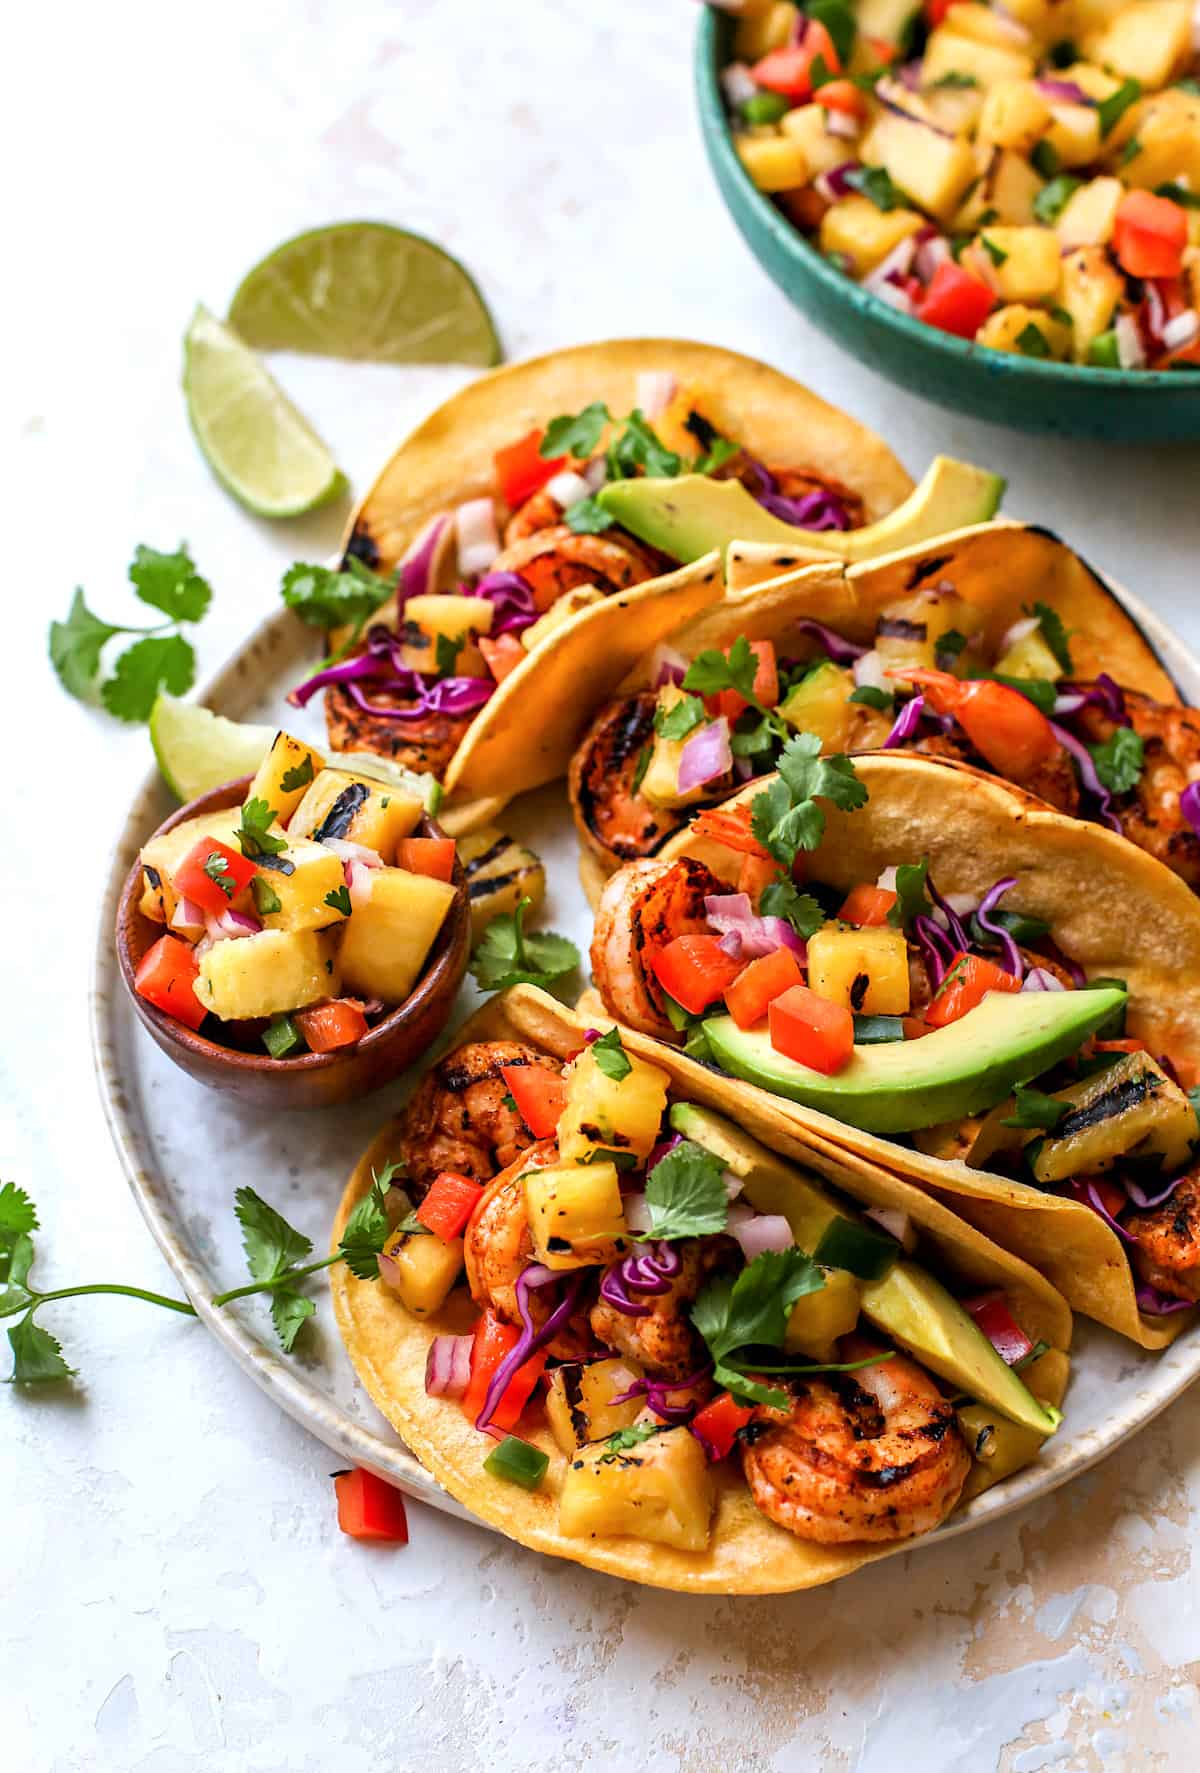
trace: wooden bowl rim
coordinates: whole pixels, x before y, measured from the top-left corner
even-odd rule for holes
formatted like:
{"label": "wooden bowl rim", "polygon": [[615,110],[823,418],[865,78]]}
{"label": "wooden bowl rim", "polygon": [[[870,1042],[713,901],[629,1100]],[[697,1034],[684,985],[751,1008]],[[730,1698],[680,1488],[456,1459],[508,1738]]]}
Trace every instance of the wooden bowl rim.
{"label": "wooden bowl rim", "polygon": [[[469,914],[465,874],[456,852],[453,880],[456,895],[434,945],[434,958],[408,998],[377,1023],[353,1046],[322,1053],[307,1052],[292,1058],[242,1052],[200,1035],[139,996],[134,987],[135,970],[128,933],[138,912],[143,870],[139,852],[128,872],[118,903],[115,940],[121,977],[138,1015],[168,1041],[196,1058],[244,1074],[287,1077],[333,1070],[378,1047],[424,1009],[431,998],[447,985],[460,928]],[[214,788],[182,805],[158,825],[144,843],[171,830],[189,818],[239,804],[254,777],[246,775]],[[426,810],[418,828],[426,836],[440,837],[446,834]]]}

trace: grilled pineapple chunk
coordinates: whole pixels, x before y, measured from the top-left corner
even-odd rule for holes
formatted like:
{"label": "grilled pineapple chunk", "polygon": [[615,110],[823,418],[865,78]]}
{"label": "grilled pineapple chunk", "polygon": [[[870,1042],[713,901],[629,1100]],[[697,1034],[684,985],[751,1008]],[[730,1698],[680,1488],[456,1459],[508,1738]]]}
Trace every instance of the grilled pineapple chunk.
{"label": "grilled pineapple chunk", "polygon": [[637,1375],[619,1358],[608,1358],[581,1364],[573,1363],[556,1368],[550,1375],[545,1407],[551,1429],[562,1451],[569,1457],[589,1443],[606,1439],[620,1429],[631,1426],[642,1412],[645,1398],[637,1395],[623,1402],[615,1402],[636,1383]]}
{"label": "grilled pineapple chunk", "polygon": [[879,114],[864,136],[859,154],[866,165],[883,165],[897,186],[938,220],[948,223],[978,172],[970,145],[959,137],[948,137],[924,122],[888,111]]}
{"label": "grilled pineapple chunk", "polygon": [[[993,349],[1062,360],[1071,354],[1071,329],[1044,310],[1017,303],[995,310],[981,326],[976,336],[978,343]],[[1028,328],[1032,328],[1041,336],[1045,349],[1038,350],[1036,340],[1030,341]],[[1029,676],[1036,674],[1027,671],[1021,674]]]}
{"label": "grilled pineapple chunk", "polygon": [[[401,656],[404,666],[426,674],[485,675],[487,668],[474,637],[490,632],[495,608],[488,599],[452,594],[434,593],[410,598],[404,606],[399,632],[402,644]],[[455,655],[449,672],[437,656],[447,645]]]}
{"label": "grilled pineapple chunk", "polygon": [[980,138],[999,147],[1029,155],[1050,121],[1050,108],[1032,80],[1004,80],[996,83],[986,95],[979,118],[978,131]]}
{"label": "grilled pineapple chunk", "polygon": [[992,262],[991,276],[1003,301],[1010,303],[1047,302],[1057,294],[1060,281],[1060,246],[1055,232],[1041,227],[1015,227],[992,224],[981,233],[980,239]]}
{"label": "grilled pineapple chunk", "polygon": [[791,688],[778,710],[781,717],[796,730],[813,733],[821,738],[823,750],[838,751],[844,747],[849,726],[851,707],[849,699],[855,687],[852,672],[826,660],[817,666]]}
{"label": "grilled pineapple chunk", "polygon": [[419,1234],[397,1230],[391,1234],[384,1246],[384,1253],[397,1266],[394,1278],[382,1277],[384,1284],[394,1291],[408,1311],[419,1318],[437,1312],[445,1302],[463,1267],[464,1241],[461,1237],[449,1241],[433,1233]]}
{"label": "grilled pineapple chunk", "polygon": [[248,1020],[283,1014],[339,993],[340,983],[336,946],[331,936],[311,931],[266,930],[252,936],[215,943],[200,959],[195,994],[210,1012],[225,1020]]}
{"label": "grilled pineapple chunk", "polygon": [[777,134],[757,136],[743,134],[735,137],[735,146],[740,159],[757,189],[767,193],[776,193],[800,187],[809,182],[810,170],[803,145],[793,137]]}
{"label": "grilled pineapple chunk", "polygon": [[798,8],[789,0],[775,0],[766,6],[748,6],[738,19],[734,42],[734,57],[739,60],[754,62],[772,50],[789,43],[798,15]]}
{"label": "grilled pineapple chunk", "polygon": [[995,210],[997,220],[1003,224],[1022,226],[1032,224],[1035,219],[1034,202],[1042,188],[1042,180],[1026,158],[1013,151],[1003,149],[995,155],[978,189],[982,206],[964,227],[972,230],[978,226],[982,215],[989,208]]}
{"label": "grilled pineapple chunk", "polygon": [[666,1104],[669,1076],[660,1068],[631,1054],[625,1054],[630,1070],[618,1080],[607,1075],[597,1062],[593,1047],[587,1047],[573,1062],[567,1076],[566,1105],[559,1123],[559,1153],[565,1163],[588,1164],[596,1149],[626,1151],[643,1161],[656,1144]]}
{"label": "grilled pineapple chunk", "polygon": [[881,612],[876,625],[875,647],[885,668],[936,667],[939,649],[948,634],[958,634],[969,640],[982,630],[983,620],[979,610],[954,592],[929,589],[889,602]]}
{"label": "grilled pineapple chunk", "polygon": [[451,884],[386,866],[373,872],[370,897],[357,906],[345,925],[340,955],[343,980],[349,990],[366,998],[377,997],[392,1005],[404,1002],[418,980],[456,894]]}
{"label": "grilled pineapple chunk", "polygon": [[332,851],[319,844],[302,841],[273,860],[291,865],[291,873],[282,872],[278,866],[261,870],[251,886],[255,904],[265,928],[287,930],[316,930],[342,924],[345,920],[343,912],[331,905],[329,899],[345,886],[342,860]]}
{"label": "grilled pineapple chunk", "polygon": [[[305,790],[325,765],[321,755],[306,743],[280,729],[254,777],[246,796],[247,800],[260,799],[266,802],[280,823],[286,824],[304,797]],[[285,788],[285,777],[289,785]]]}
{"label": "grilled pineapple chunk", "polygon": [[203,838],[214,838],[236,849],[234,834],[241,822],[241,809],[235,807],[224,811],[196,816],[181,823],[170,831],[157,835],[145,844],[140,853],[144,868],[152,869],[168,882],[195,844]]}
{"label": "grilled pineapple chunk", "polygon": [[[1013,1422],[988,1405],[972,1403],[960,1407],[956,1412],[957,1422],[973,1461],[963,1492],[963,1499],[968,1500],[1031,1462],[1045,1438],[1032,1429]],[[1038,1402],[1058,1406],[1065,1393],[1069,1371],[1069,1357],[1059,1349],[1049,1349],[1021,1375]]]}
{"label": "grilled pineapple chunk", "polygon": [[[654,805],[665,807],[680,807],[712,795],[712,782],[685,792],[680,791],[678,783],[679,766],[684,748],[695,733],[701,730],[702,721],[681,738],[672,740],[656,730],[651,758],[641,784],[641,794]],[[694,700],[678,685],[668,681],[659,689],[656,713],[656,724],[682,702]]]}
{"label": "grilled pineapple chunk", "polygon": [[1122,278],[1109,260],[1104,247],[1081,247],[1063,258],[1061,269],[1062,283],[1060,301],[1073,321],[1073,353],[1076,362],[1087,362],[1091,342],[1109,327],[1123,291]]}
{"label": "grilled pineapple chunk", "polygon": [[700,1443],[686,1427],[668,1428],[625,1450],[610,1449],[606,1441],[584,1449],[569,1464],[559,1496],[559,1525],[562,1532],[572,1539],[627,1535],[689,1551],[703,1551],[708,1547],[715,1494],[711,1474]]}
{"label": "grilled pineapple chunk", "polygon": [[860,1310],[860,1295],[858,1283],[854,1276],[842,1269],[824,1269],[824,1287],[799,1298],[792,1307],[785,1332],[784,1352],[803,1355],[819,1363],[836,1359],[835,1345],[839,1337],[852,1333],[857,1323]]}
{"label": "grilled pineapple chunk", "polygon": [[613,1163],[599,1162],[590,1164],[534,1169],[525,1175],[523,1184],[529,1228],[538,1261],[555,1270],[567,1270],[595,1264],[611,1264],[628,1250],[628,1229],[625,1223],[617,1168]]}
{"label": "grilled pineapple chunk", "polygon": [[425,810],[416,796],[394,790],[341,770],[325,769],[312,782],[290,820],[289,833],[293,839],[308,837],[320,842],[332,838],[355,842],[376,851],[386,863],[394,861],[398,842],[412,833]]}
{"label": "grilled pineapple chunk", "polygon": [[152,921],[165,925],[170,923],[178,901],[169,880],[152,866],[143,866],[143,890],[139,905],[140,914]]}
{"label": "grilled pineapple chunk", "polygon": [[904,1015],[910,1008],[910,987],[906,938],[902,930],[885,925],[859,928],[836,924],[825,924],[808,941],[808,981],[810,989],[825,998],[863,1014]]}
{"label": "grilled pineapple chunk", "polygon": [[919,231],[925,224],[925,218],[911,209],[894,209],[888,212],[880,211],[866,196],[854,195],[831,205],[821,220],[818,237],[820,250],[827,255],[838,254],[848,259],[855,276],[862,277],[876,267],[901,240]]}
{"label": "grilled pineapple chunk", "polygon": [[1108,157],[1126,185],[1152,189],[1165,182],[1182,182],[1194,192],[1200,192],[1200,96],[1174,87],[1147,97],[1131,107],[1104,142]]}
{"label": "grilled pineapple chunk", "polygon": [[[980,41],[952,27],[947,21],[930,34],[922,64],[922,81],[930,87],[947,74],[973,75],[984,91],[1003,79],[1028,80],[1034,73],[1034,56],[1014,46]],[[960,7],[955,10],[959,13],[976,12],[984,9]]]}
{"label": "grilled pineapple chunk", "polygon": [[1182,71],[1190,53],[1191,8],[1186,0],[1141,0],[1123,9],[1101,32],[1084,40],[1085,53],[1093,60],[1125,77],[1136,79],[1146,88],[1165,87],[1175,74]]}
{"label": "grilled pineapple chunk", "polygon": [[810,179],[829,171],[844,163],[847,150],[845,139],[829,133],[826,124],[829,113],[819,105],[812,103],[789,110],[780,120],[779,128],[786,137],[802,145]]}
{"label": "grilled pineapple chunk", "polygon": [[1043,138],[1056,155],[1059,164],[1067,168],[1089,165],[1099,158],[1101,146],[1099,114],[1095,107],[1078,103],[1063,102],[1051,104],[1052,121]]}
{"label": "grilled pineapple chunk", "polygon": [[1016,641],[997,659],[994,667],[995,675],[1056,682],[1064,675],[1063,668],[1046,642],[1039,627]]}
{"label": "grilled pineapple chunk", "polygon": [[458,839],[458,856],[465,873],[471,913],[473,942],[478,942],[488,924],[498,915],[514,912],[522,897],[530,899],[530,912],[535,912],[544,899],[546,883],[544,866],[536,854],[505,835],[497,826],[485,826]]}
{"label": "grilled pineapple chunk", "polygon": [[1061,247],[1065,250],[1081,247],[1106,245],[1112,236],[1116,211],[1124,192],[1121,181],[1114,177],[1098,177],[1081,186],[1072,195],[1059,215],[1055,228]]}
{"label": "grilled pineapple chunk", "polygon": [[1053,1133],[1043,1139],[1031,1165],[1038,1183],[1058,1182],[1073,1176],[1103,1172],[1121,1161],[1145,1161],[1160,1167],[1164,1178],[1174,1174],[1187,1163],[1200,1136],[1196,1113],[1185,1094],[1147,1053],[1124,1054],[1113,1066],[1054,1094],[1070,1108]]}

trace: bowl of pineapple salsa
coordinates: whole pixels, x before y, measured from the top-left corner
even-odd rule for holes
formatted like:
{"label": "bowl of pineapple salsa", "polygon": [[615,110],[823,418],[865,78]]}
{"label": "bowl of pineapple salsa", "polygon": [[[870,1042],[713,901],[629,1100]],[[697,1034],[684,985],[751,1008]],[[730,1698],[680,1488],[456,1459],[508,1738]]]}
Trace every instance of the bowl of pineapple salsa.
{"label": "bowl of pineapple salsa", "polygon": [[698,98],[709,159],[733,217],[766,271],[817,324],[873,367],[943,405],[1027,428],[1150,441],[1200,437],[1200,28],[1191,0],[924,0],[811,0],[804,10],[789,0],[745,0],[735,12],[704,8],[695,58]]}
{"label": "bowl of pineapple salsa", "polygon": [[469,956],[470,918],[463,865],[428,811],[427,779],[389,769],[385,760],[348,753],[331,767],[315,748],[281,730],[255,775],[204,794],[172,815],[144,844],[127,878],[118,915],[117,944],[122,975],[140,1019],[162,1050],[198,1080],[267,1107],[317,1107],[351,1099],[387,1082],[426,1051],[448,1019]]}

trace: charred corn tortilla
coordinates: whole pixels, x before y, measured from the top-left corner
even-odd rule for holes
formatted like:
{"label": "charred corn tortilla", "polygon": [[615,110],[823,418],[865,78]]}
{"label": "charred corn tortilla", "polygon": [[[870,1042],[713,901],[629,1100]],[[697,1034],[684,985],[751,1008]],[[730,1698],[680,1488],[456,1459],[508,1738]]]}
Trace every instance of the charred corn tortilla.
{"label": "charred corn tortilla", "polygon": [[[740,1475],[722,1465],[714,1468],[718,1500],[709,1550],[692,1554],[626,1536],[577,1541],[559,1532],[557,1498],[567,1460],[548,1429],[532,1412],[518,1432],[551,1456],[542,1488],[532,1494],[489,1474],[482,1465],[493,1443],[473,1428],[457,1402],[425,1395],[426,1358],[434,1335],[465,1333],[477,1313],[464,1288],[457,1288],[442,1311],[425,1321],[414,1317],[382,1285],[356,1279],[343,1264],[330,1271],[337,1319],[352,1361],[372,1399],[420,1460],[449,1492],[485,1521],[530,1548],[657,1587],[713,1594],[780,1592],[817,1586],[917,1542],[909,1539],[885,1548],[826,1547],[800,1540],[768,1521],[753,1505]],[[792,1131],[765,1100],[736,1102],[737,1121],[747,1132],[863,1204],[900,1209],[920,1228],[926,1261],[956,1278],[968,1291],[1003,1287],[1011,1310],[1029,1336],[1065,1353],[1071,1340],[1071,1314],[1064,1300],[1035,1270],[1000,1249],[940,1203],[884,1169],[813,1145]],[[518,986],[480,1011],[460,1033],[460,1040],[517,1039],[566,1059],[579,1049],[587,1023],[539,990]],[[727,1082],[631,1031],[623,1037],[627,1048],[669,1071],[676,1097],[730,1112]],[[354,1170],[334,1227],[334,1245],[356,1201],[370,1186],[372,1173],[397,1154],[395,1121],[381,1131]],[[1066,1383],[1066,1362],[1058,1359],[1036,1390],[1044,1402],[1060,1404]]]}
{"label": "charred corn tortilla", "polygon": [[[445,403],[418,427],[390,458],[354,515],[342,546],[382,572],[392,572],[429,518],[494,491],[494,454],[554,418],[602,400],[615,415],[629,412],[636,403],[637,376],[642,372],[666,371],[702,394],[705,413],[720,430],[766,460],[807,465],[850,486],[863,499],[867,522],[885,516],[908,496],[914,483],[890,450],[871,431],[771,367],[736,353],[684,340],[633,339],[582,346],[523,362],[481,378]],[[724,584],[716,554],[589,609],[550,634],[512,673],[477,716],[448,768],[442,822],[453,833],[486,821],[507,799],[561,775],[591,710],[613,690],[642,654],[720,597]]]}
{"label": "charred corn tortilla", "polygon": [[[1046,920],[1057,947],[1091,977],[1120,977],[1129,985],[1129,1033],[1144,1038],[1149,1048],[1194,1063],[1200,1059],[1200,899],[1170,870],[1108,828],[1071,819],[995,778],[956,764],[907,754],[861,753],[854,762],[870,799],[852,814],[827,805],[824,841],[808,859],[808,877],[847,891],[894,865],[929,859],[930,873],[943,893],[980,896],[1004,875],[1017,877],[1005,906]],[[695,1078],[709,1077],[731,1115],[770,1111],[804,1140],[831,1152],[847,1152],[908,1177],[1048,1276],[1075,1308],[1149,1349],[1163,1348],[1194,1320],[1189,1311],[1153,1319],[1138,1312],[1130,1264],[1114,1231],[1089,1207],[951,1160],[934,1158],[733,1079],[717,1080],[703,1067],[681,1059],[689,1068],[681,1087],[686,1093]],[[732,884],[738,868],[729,850],[684,830],[663,846],[663,859],[694,855]],[[729,806],[752,800],[770,778],[763,778],[724,803]]]}

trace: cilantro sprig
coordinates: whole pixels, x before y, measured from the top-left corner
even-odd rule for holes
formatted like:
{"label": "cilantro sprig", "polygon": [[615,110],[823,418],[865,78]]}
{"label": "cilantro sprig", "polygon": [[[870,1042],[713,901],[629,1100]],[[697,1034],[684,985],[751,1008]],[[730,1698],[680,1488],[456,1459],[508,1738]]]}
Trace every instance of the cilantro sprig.
{"label": "cilantro sprig", "polygon": [[1103,786],[1113,793],[1122,794],[1129,792],[1138,782],[1144,766],[1144,740],[1132,727],[1116,727],[1107,740],[1088,747],[1098,776]]}
{"label": "cilantro sprig", "polygon": [[[91,612],[81,588],[77,588],[66,620],[49,624],[49,657],[64,688],[80,701],[92,701],[98,692],[102,705],[117,718],[133,723],[148,719],[160,690],[180,696],[192,687],[195,676],[195,650],[179,629],[201,622],[211,603],[211,586],[199,574],[184,542],[174,552],[164,552],[139,544],[127,572],[139,600],[167,618],[159,624],[145,628],[106,622]],[[139,636],[117,658],[111,675],[101,678],[102,658],[110,642],[120,635]]]}
{"label": "cilantro sprig", "polygon": [[625,1052],[619,1029],[615,1026],[591,1044],[591,1051],[598,1069],[613,1082],[621,1082],[633,1071],[632,1063]]}
{"label": "cilantro sprig", "polygon": [[263,798],[253,797],[246,801],[241,810],[241,822],[234,834],[245,857],[256,861],[281,854],[287,847],[287,841],[283,836],[272,832],[270,828],[278,814]]}
{"label": "cilantro sprig", "polygon": [[821,756],[821,740],[816,734],[800,733],[786,741],[779,759],[776,778],[751,801],[751,832],[770,855],[786,869],[791,869],[799,853],[816,849],[824,833],[826,818],[818,799],[827,800],[844,811],[853,811],[865,804],[868,796],[851,760],[843,755]]}
{"label": "cilantro sprig", "polygon": [[1001,1121],[1002,1126],[1019,1129],[1036,1127],[1048,1131],[1053,1131],[1067,1113],[1070,1105],[1061,1099],[1041,1091],[1032,1086],[1018,1084],[1015,1090],[1013,1114]]}
{"label": "cilantro sprig", "polygon": [[714,1381],[735,1394],[779,1408],[787,1407],[788,1394],[776,1388],[757,1386],[729,1364],[739,1350],[764,1347],[782,1349],[790,1310],[799,1298],[824,1288],[824,1275],[810,1256],[796,1246],[784,1250],[764,1252],[743,1268],[736,1278],[721,1276],[711,1281],[698,1296],[691,1311],[692,1323],[704,1340],[714,1361]]}
{"label": "cilantro sprig", "polygon": [[645,1197],[651,1220],[649,1231],[639,1234],[639,1241],[679,1239],[719,1234],[725,1230],[728,1214],[728,1198],[722,1167],[717,1157],[696,1142],[683,1140],[658,1161],[646,1180]]}
{"label": "cilantro sprig", "polygon": [[572,972],[580,963],[579,951],[569,939],[552,932],[525,932],[524,917],[533,901],[523,896],[513,913],[497,916],[489,925],[472,955],[469,970],[483,991],[496,993],[520,982],[545,987]]}

